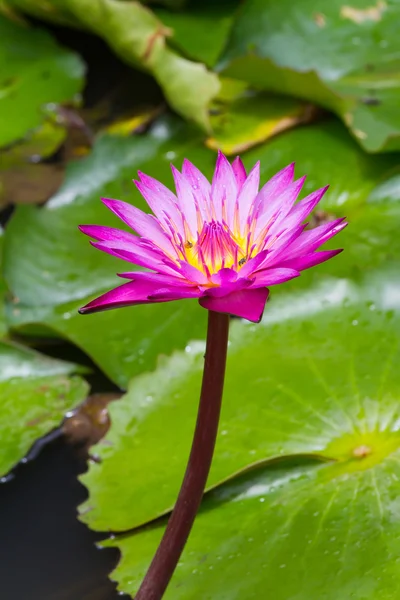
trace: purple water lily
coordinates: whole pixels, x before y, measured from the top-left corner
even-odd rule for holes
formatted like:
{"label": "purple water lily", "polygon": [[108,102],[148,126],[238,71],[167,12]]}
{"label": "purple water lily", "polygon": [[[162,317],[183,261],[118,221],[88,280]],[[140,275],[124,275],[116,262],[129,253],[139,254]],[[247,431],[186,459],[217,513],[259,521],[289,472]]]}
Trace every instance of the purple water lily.
{"label": "purple water lily", "polygon": [[328,186],[318,190],[296,203],[306,177],[294,180],[294,163],[274,175],[259,191],[260,163],[256,164],[248,176],[240,159],[236,158],[232,165],[223,154],[219,153],[213,178],[211,184],[195,166],[185,159],[181,173],[172,166],[176,195],[158,181],[140,172],[136,185],[154,214],[150,215],[127,203],[111,199],[103,199],[104,204],[139,235],[97,225],[80,226],[81,231],[94,239],[91,243],[98,249],[150,270],[125,272],[119,275],[131,281],[106,293],[83,307],[80,312],[84,313],[137,304],[161,302],[198,297],[201,306],[212,311],[232,314],[256,322],[260,321],[269,293],[268,286],[279,284],[299,276],[301,271],[323,262],[338,254],[342,250],[316,251],[319,247],[346,226],[343,217],[306,231],[305,220],[321,199]]}

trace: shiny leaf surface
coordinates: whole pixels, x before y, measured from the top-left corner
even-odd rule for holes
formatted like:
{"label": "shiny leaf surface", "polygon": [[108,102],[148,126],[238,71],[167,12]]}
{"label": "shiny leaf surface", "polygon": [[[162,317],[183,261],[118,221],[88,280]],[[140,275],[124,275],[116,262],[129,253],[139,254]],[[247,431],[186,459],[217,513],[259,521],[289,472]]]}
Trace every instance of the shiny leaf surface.
{"label": "shiny leaf surface", "polygon": [[400,120],[398,108],[400,93],[399,65],[400,57],[397,26],[400,10],[399,0],[380,1],[359,0],[347,4],[337,0],[328,3],[323,0],[304,0],[300,4],[285,0],[278,3],[273,0],[248,0],[237,15],[230,40],[221,60],[221,67],[227,76],[236,77],[262,88],[307,99],[320,104],[336,112],[344,121],[360,144],[369,152],[400,149]]}
{"label": "shiny leaf surface", "polygon": [[2,450],[0,461],[0,475],[6,474],[17,462],[23,458],[36,440],[60,424],[64,414],[84,400],[88,389],[86,382],[78,376],[70,376],[78,369],[75,365],[46,357],[26,348],[7,342],[0,342],[0,441]]}

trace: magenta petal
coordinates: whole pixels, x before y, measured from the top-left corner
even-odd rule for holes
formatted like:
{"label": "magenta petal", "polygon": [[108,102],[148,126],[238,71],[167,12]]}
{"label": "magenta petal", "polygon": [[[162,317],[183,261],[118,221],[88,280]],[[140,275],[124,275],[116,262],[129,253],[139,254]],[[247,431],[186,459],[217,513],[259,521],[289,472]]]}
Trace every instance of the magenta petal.
{"label": "magenta petal", "polygon": [[251,207],[258,193],[260,178],[260,162],[258,161],[250,172],[239,193],[237,202],[239,213],[240,229],[243,230],[248,218]]}
{"label": "magenta petal", "polygon": [[198,269],[192,265],[181,260],[178,272],[188,281],[196,284],[203,285],[207,283],[208,279],[205,274]]}
{"label": "magenta petal", "polygon": [[191,187],[193,196],[200,212],[205,221],[211,213],[210,203],[211,201],[211,185],[205,176],[188,160],[184,158],[182,170],[182,174],[186,179]]}
{"label": "magenta petal", "polygon": [[342,252],[342,249],[335,250],[315,252],[315,253],[295,258],[290,259],[281,264],[286,268],[291,269],[295,269],[301,271],[317,265],[330,259]]}
{"label": "magenta petal", "polygon": [[231,165],[225,156],[219,150],[215,170],[211,188],[211,197],[217,221],[225,220],[229,227],[233,229],[233,218],[238,190],[235,176]]}
{"label": "magenta petal", "polygon": [[154,282],[159,284],[159,287],[166,287],[164,286],[173,287],[185,285],[188,285],[186,281],[181,277],[178,276],[160,273],[156,273],[145,271],[132,271],[130,272],[118,273],[118,276],[122,278],[129,279],[137,281],[141,280],[145,280],[149,282]]}
{"label": "magenta petal", "polygon": [[234,160],[232,164],[232,169],[236,179],[238,190],[240,190],[245,181],[247,176],[246,171],[246,170],[242,161],[238,155]]}
{"label": "magenta petal", "polygon": [[103,203],[130,227],[136,231],[141,236],[150,240],[161,249],[168,254],[175,255],[175,250],[171,242],[158,222],[153,215],[149,215],[134,206],[122,201],[110,199],[102,198]]}
{"label": "magenta petal", "polygon": [[295,163],[292,163],[280,171],[269,180],[261,189],[254,202],[254,211],[257,211],[261,203],[272,200],[274,198],[281,195],[292,182],[294,177],[294,173]]}
{"label": "magenta petal", "polygon": [[139,248],[131,247],[128,249],[124,249],[124,247],[114,242],[95,242],[91,241],[92,246],[111,255],[134,264],[157,271],[176,274],[171,268],[163,257],[157,254],[150,255],[149,250],[145,248]]}
{"label": "magenta petal", "polygon": [[272,269],[261,270],[254,274],[255,280],[254,285],[261,286],[266,286],[279,284],[285,282],[289,280],[297,277],[300,275],[299,271],[292,268],[270,268]]}
{"label": "magenta petal", "polygon": [[303,232],[288,249],[288,258],[294,257],[305,254],[309,254],[318,248],[332,237],[338,233],[348,225],[344,222],[344,218],[340,218],[307,231]]}
{"label": "magenta petal", "polygon": [[199,302],[202,307],[212,311],[226,313],[246,319],[258,323],[261,319],[269,293],[268,288],[257,288],[255,289],[247,289],[234,292],[226,296],[217,298],[215,297],[204,296],[199,299]]}
{"label": "magenta petal", "polygon": [[109,291],[101,296],[90,302],[79,310],[81,314],[101,311],[121,307],[158,301],[159,302],[163,301],[176,300],[188,297],[199,297],[200,291],[194,292],[192,288],[176,287],[170,289],[161,287],[159,282],[144,279],[139,281],[132,281]]}
{"label": "magenta petal", "polygon": [[133,180],[136,186],[146,201],[152,211],[160,221],[167,227],[170,221],[175,228],[183,234],[182,217],[178,205],[178,200],[172,192],[162,184],[156,180],[138,171],[141,181]]}

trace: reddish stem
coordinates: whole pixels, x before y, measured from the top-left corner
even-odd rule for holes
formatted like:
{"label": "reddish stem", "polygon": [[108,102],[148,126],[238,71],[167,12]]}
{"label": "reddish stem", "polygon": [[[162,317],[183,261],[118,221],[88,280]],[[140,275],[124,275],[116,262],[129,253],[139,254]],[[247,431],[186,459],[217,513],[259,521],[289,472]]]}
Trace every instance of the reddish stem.
{"label": "reddish stem", "polygon": [[180,492],[163,537],[136,596],[134,600],[161,600],[174,572],[189,535],[202,499],[212,461],[217,433],[222,399],[229,329],[229,315],[209,311],[206,350],[201,393],[196,426],[190,455]]}

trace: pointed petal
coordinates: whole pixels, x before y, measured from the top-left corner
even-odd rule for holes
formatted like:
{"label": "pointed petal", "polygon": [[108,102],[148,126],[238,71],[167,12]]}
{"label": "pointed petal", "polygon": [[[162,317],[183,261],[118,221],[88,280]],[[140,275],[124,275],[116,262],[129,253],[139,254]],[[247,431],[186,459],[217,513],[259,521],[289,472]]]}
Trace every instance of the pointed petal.
{"label": "pointed petal", "polygon": [[236,179],[237,185],[238,190],[240,190],[245,181],[247,176],[246,171],[246,170],[242,161],[238,155],[234,160],[232,164],[232,169]]}
{"label": "pointed petal", "polygon": [[175,274],[175,272],[162,256],[157,254],[151,255],[148,249],[139,247],[135,248],[130,246],[127,250],[124,245],[113,242],[115,241],[97,242],[90,241],[91,245],[96,248],[111,255],[139,266],[161,272]]}
{"label": "pointed petal", "polygon": [[244,235],[244,229],[252,206],[258,193],[260,178],[260,162],[258,161],[254,166],[240,190],[237,202],[239,213],[240,232]]}
{"label": "pointed petal", "polygon": [[125,272],[116,274],[122,278],[129,279],[137,281],[141,280],[145,280],[149,282],[158,282],[159,287],[188,285],[186,281],[180,276],[176,276],[168,274],[156,273],[145,271],[133,271],[129,272]]}
{"label": "pointed petal", "polygon": [[308,195],[297,204],[295,205],[289,214],[285,222],[285,227],[289,228],[293,227],[302,222],[306,219],[320,201],[329,186],[325,186],[324,188],[321,188]]}
{"label": "pointed petal", "polygon": [[152,211],[157,218],[164,226],[168,228],[168,222],[172,222],[172,224],[182,235],[183,231],[182,218],[178,205],[178,200],[174,194],[165,186],[155,179],[140,172],[138,172],[141,181],[133,180],[136,186],[146,201]]}
{"label": "pointed petal", "polygon": [[283,224],[286,229],[290,227],[284,220],[292,208],[300,192],[305,180],[305,176],[290,184],[281,194],[273,199],[266,198],[259,207],[259,214],[257,218],[254,235],[255,239],[260,235],[266,226],[270,225],[268,232],[269,235],[276,235]]}
{"label": "pointed petal", "polygon": [[269,293],[268,288],[254,288],[234,292],[224,297],[216,298],[206,296],[200,297],[199,302],[202,307],[212,311],[226,313],[236,316],[241,317],[254,322],[260,322]]}
{"label": "pointed petal", "polygon": [[282,263],[282,266],[289,269],[295,269],[301,271],[317,265],[330,259],[342,252],[342,249],[336,249],[338,250],[324,251],[316,252],[312,254],[306,255],[291,259]]}
{"label": "pointed petal", "polygon": [[208,280],[205,274],[198,269],[192,265],[184,261],[180,261],[179,271],[186,280],[193,283],[201,285],[207,284]]}
{"label": "pointed petal", "polygon": [[309,254],[318,248],[332,237],[338,233],[348,225],[344,222],[344,218],[340,218],[325,224],[321,225],[310,230],[304,231],[288,248],[288,254],[287,258],[294,257],[305,254]]}
{"label": "pointed petal", "polygon": [[[192,187],[184,176],[171,164],[171,168],[175,184],[180,210],[190,230],[191,238],[193,241],[197,236],[197,220],[195,200],[192,191]],[[185,235],[184,239],[186,239]]]}
{"label": "pointed petal", "polygon": [[205,176],[188,160],[184,158],[182,170],[182,174],[186,179],[191,187],[193,195],[203,219],[203,220],[210,220],[211,212],[211,185]]}
{"label": "pointed petal", "polygon": [[293,182],[295,163],[292,163],[277,173],[263,186],[254,202],[254,211],[257,211],[259,206],[262,202],[271,201],[275,197],[281,195],[289,185]]}
{"label": "pointed petal", "polygon": [[216,218],[219,221],[225,220],[228,226],[232,229],[233,225],[234,210],[238,191],[236,180],[232,167],[226,157],[219,151],[211,188],[211,196]]}
{"label": "pointed petal", "polygon": [[162,288],[159,282],[144,280],[139,281],[132,281],[107,292],[101,296],[90,302],[79,310],[80,314],[96,312],[109,309],[152,302],[156,302],[174,300],[190,297],[196,297],[200,294],[199,290],[195,293],[192,288],[177,287],[171,288]]}
{"label": "pointed petal", "polygon": [[152,241],[157,246],[164,251],[167,255],[176,256],[176,252],[171,242],[158,222],[153,215],[149,215],[132,205],[122,201],[111,199],[102,198],[103,203],[122,220],[130,227],[136,231],[139,235]]}
{"label": "pointed petal", "polygon": [[297,277],[300,275],[299,271],[292,268],[274,268],[258,271],[255,275],[255,281],[254,285],[261,286],[267,286],[279,284],[285,282],[289,280]]}

